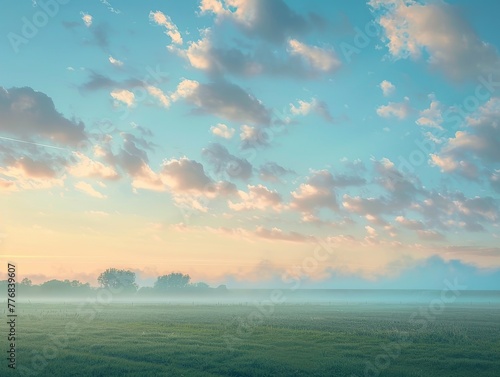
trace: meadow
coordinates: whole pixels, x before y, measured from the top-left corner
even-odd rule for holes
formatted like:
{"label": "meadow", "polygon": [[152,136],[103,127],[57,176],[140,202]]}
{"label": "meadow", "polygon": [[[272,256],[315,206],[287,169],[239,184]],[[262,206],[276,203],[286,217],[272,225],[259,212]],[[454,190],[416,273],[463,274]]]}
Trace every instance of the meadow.
{"label": "meadow", "polygon": [[369,303],[278,304],[273,305],[234,304],[94,303],[23,303],[18,310],[17,368],[15,372],[2,366],[2,375],[41,376],[203,376],[345,376],[352,377],[373,376],[478,377],[499,375],[500,367],[500,307],[498,303],[451,304],[439,310],[421,304]]}

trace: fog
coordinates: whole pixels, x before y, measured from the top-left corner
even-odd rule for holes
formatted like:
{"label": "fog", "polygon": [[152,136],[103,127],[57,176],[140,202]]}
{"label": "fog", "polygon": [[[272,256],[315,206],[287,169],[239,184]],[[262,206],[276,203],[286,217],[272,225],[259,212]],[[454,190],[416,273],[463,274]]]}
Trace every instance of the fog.
{"label": "fog", "polygon": [[153,291],[147,292],[117,293],[104,289],[96,289],[80,294],[75,294],[51,292],[51,294],[26,294],[18,295],[17,302],[22,303],[35,303],[40,302],[51,303],[88,302],[137,304],[141,303],[162,304],[232,305],[252,305],[256,303],[293,304],[305,305],[310,304],[336,304],[349,305],[372,304],[418,304],[429,303],[435,300],[441,301],[451,304],[500,303],[500,291],[462,291],[449,289],[443,290],[342,290],[316,289],[312,290],[260,289],[218,289],[212,288],[201,290],[171,290],[159,293]]}

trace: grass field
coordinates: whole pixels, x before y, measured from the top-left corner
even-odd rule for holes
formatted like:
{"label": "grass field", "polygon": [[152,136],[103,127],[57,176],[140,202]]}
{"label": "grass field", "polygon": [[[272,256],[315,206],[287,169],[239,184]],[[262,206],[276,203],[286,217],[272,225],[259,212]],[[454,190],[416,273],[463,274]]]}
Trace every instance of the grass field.
{"label": "grass field", "polygon": [[449,305],[438,313],[420,305],[372,304],[278,305],[259,308],[249,305],[189,305],[141,304],[79,305],[71,304],[23,304],[18,312],[17,367],[15,372],[2,365],[2,375],[65,376],[357,376],[462,376],[466,377],[497,376],[500,370],[500,308],[499,304]]}

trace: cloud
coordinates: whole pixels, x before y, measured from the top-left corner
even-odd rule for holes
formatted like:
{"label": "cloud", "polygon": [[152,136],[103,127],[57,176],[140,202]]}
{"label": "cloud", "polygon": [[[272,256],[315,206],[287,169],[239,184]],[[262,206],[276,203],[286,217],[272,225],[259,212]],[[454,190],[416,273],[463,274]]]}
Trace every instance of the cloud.
{"label": "cloud", "polygon": [[347,211],[355,213],[362,215],[378,215],[389,212],[395,210],[390,206],[390,202],[385,198],[372,198],[374,197],[364,198],[357,196],[353,197],[347,194],[343,194],[343,200],[342,205]]}
{"label": "cloud", "polygon": [[416,124],[420,126],[426,127],[430,127],[440,129],[442,129],[441,125],[443,122],[442,110],[442,106],[440,102],[436,100],[433,95],[430,96],[431,100],[430,107],[426,109],[419,112],[420,117],[416,120]]}
{"label": "cloud", "polygon": [[85,182],[81,181],[79,182],[78,182],[74,185],[76,189],[92,197],[94,197],[100,199],[104,199],[107,197],[106,196],[99,192],[91,185]]}
{"label": "cloud", "polygon": [[85,83],[80,86],[80,90],[89,91],[104,89],[117,88],[129,88],[142,87],[146,85],[140,80],[133,78],[128,79],[123,81],[116,81],[108,77],[90,70],[90,75],[89,79]]}
{"label": "cloud", "polygon": [[86,27],[90,27],[92,25],[93,21],[93,17],[89,14],[84,12],[80,12],[83,21]]}
{"label": "cloud", "polygon": [[236,48],[228,48],[214,47],[212,39],[212,33],[210,29],[206,29],[202,31],[202,38],[194,42],[190,42],[188,47],[184,50],[173,46],[168,46],[169,50],[188,60],[192,67],[214,74],[222,74],[227,73],[245,76],[253,76],[262,73],[266,70],[271,70],[273,67],[266,67],[267,63],[264,61],[260,61],[259,57],[244,53]]}
{"label": "cloud", "polygon": [[212,143],[206,148],[202,150],[202,154],[213,167],[217,173],[227,173],[230,177],[238,179],[247,180],[253,175],[253,166],[245,159],[239,158],[233,155],[223,146],[217,143]]}
{"label": "cloud", "polygon": [[365,226],[365,229],[367,233],[368,237],[378,237],[378,233],[377,232],[373,227],[369,226]]}
{"label": "cloud", "polygon": [[208,113],[232,121],[253,124],[268,125],[271,121],[271,110],[263,106],[261,102],[238,86],[226,81],[220,81],[207,84],[201,84],[196,81],[190,80],[183,80],[178,86],[176,92],[171,96],[174,101],[182,98],[192,105],[196,106],[196,112],[201,113]]}
{"label": "cloud", "polygon": [[405,175],[395,167],[393,162],[386,158],[383,158],[379,161],[375,160],[373,161],[374,171],[377,175],[375,179],[375,182],[385,189],[390,195],[390,200],[393,206],[403,208],[410,205],[413,199],[418,195],[424,195],[425,193],[421,187],[421,184],[417,177]]}
{"label": "cloud", "polygon": [[251,126],[245,125],[240,126],[240,131],[241,149],[251,149],[259,147],[265,147],[269,145],[269,135],[267,129],[263,127]]}
{"label": "cloud", "polygon": [[206,175],[205,171],[202,164],[184,157],[180,159],[173,159],[164,161],[160,174],[163,181],[167,186],[172,194],[176,204],[182,208],[189,208],[203,212],[208,212],[207,204],[209,199],[214,199],[220,197],[229,197],[236,194],[237,190],[235,185],[226,181],[222,181],[216,182]]}
{"label": "cloud", "polygon": [[311,175],[304,184],[301,184],[297,190],[291,193],[292,197],[290,208],[295,209],[305,214],[313,214],[318,210],[325,208],[335,212],[339,210],[339,205],[337,200],[336,189],[352,186],[361,186],[366,184],[366,180],[358,176],[343,174],[334,175],[325,169],[318,171],[313,171]]}
{"label": "cloud", "polygon": [[489,73],[498,63],[498,58],[495,48],[490,44],[483,42],[459,14],[454,7],[442,1],[423,4],[418,1],[384,0],[372,0],[368,2],[379,15],[378,21],[385,31],[389,53],[397,59],[404,58],[420,59],[424,55],[429,55],[428,62],[431,68],[441,71],[452,80],[462,80],[468,78],[475,78],[479,75]]}
{"label": "cloud", "polygon": [[84,131],[85,127],[83,123],[67,119],[60,113],[56,109],[52,99],[42,92],[38,92],[29,87],[5,89],[0,86],[0,131],[13,135],[17,137],[30,139],[34,137],[39,137],[62,144],[75,145],[79,142],[85,140],[87,137]]}
{"label": "cloud", "polygon": [[100,0],[101,3],[106,6],[108,10],[112,13],[116,14],[120,14],[121,12],[120,10],[113,7],[112,6],[107,0]]}
{"label": "cloud", "polygon": [[95,154],[116,168],[119,168],[126,172],[132,180],[132,187],[139,189],[145,189],[159,191],[164,191],[166,188],[160,176],[151,169],[147,153],[144,149],[152,149],[153,145],[141,137],[137,137],[131,133],[120,133],[123,143],[118,149],[117,153],[113,153],[110,143],[111,139],[107,139],[103,145],[96,147]]}
{"label": "cloud", "polygon": [[218,123],[216,126],[212,126],[210,129],[213,135],[226,139],[230,139],[234,136],[235,130],[236,129],[231,128],[226,125],[222,123]]}
{"label": "cloud", "polygon": [[290,104],[290,110],[293,115],[300,115],[305,116],[312,112],[316,113],[328,122],[332,123],[334,121],[333,117],[330,112],[328,106],[325,102],[317,100],[318,99],[313,99],[309,102],[301,100],[298,101],[298,106],[293,105],[295,104]]}
{"label": "cloud", "polygon": [[166,94],[160,89],[154,86],[149,85],[146,88],[149,94],[156,98],[160,103],[163,107],[168,108],[170,105],[170,100]]}
{"label": "cloud", "polygon": [[[297,49],[296,53],[285,55],[277,54],[260,45],[243,48],[239,46],[231,46],[221,40],[212,29],[203,29],[201,33],[201,38],[197,41],[189,42],[188,47],[184,49],[172,45],[167,47],[170,51],[185,59],[195,68],[206,72],[214,76],[223,76],[227,74],[246,77],[252,77],[261,75],[286,76],[297,78],[315,79],[321,76],[335,71],[335,54],[329,50],[306,46],[301,49]],[[333,65],[330,69],[328,64]]]}
{"label": "cloud", "polygon": [[56,173],[55,169],[50,166],[47,161],[36,161],[26,156],[23,156],[18,160],[16,165],[24,171],[26,175],[35,178],[52,178],[56,177]]}
{"label": "cloud", "polygon": [[125,64],[123,62],[119,60],[114,58],[114,57],[110,55],[108,59],[111,64],[117,67],[121,67]]}
{"label": "cloud", "polygon": [[481,172],[485,172],[488,179],[493,173],[493,171],[500,161],[500,128],[498,125],[498,118],[500,115],[500,97],[493,97],[475,113],[466,118],[464,131],[457,131],[453,137],[449,138],[438,153],[430,155],[431,160],[431,164],[440,167],[443,172],[456,173],[469,179],[478,179]]}
{"label": "cloud", "polygon": [[226,197],[237,194],[236,185],[226,181],[213,181],[206,173],[202,164],[186,157],[175,159],[164,160],[156,173],[150,166],[147,152],[145,150],[153,147],[148,141],[128,133],[121,133],[123,140],[123,146],[119,148],[118,153],[113,153],[109,144],[105,145],[97,150],[98,155],[113,166],[123,169],[132,178],[132,188],[159,191],[170,191],[176,204],[195,208],[204,211],[208,210],[202,201],[206,199],[212,199],[221,196]]}
{"label": "cloud", "polygon": [[396,88],[392,83],[386,80],[383,80],[379,85],[382,91],[384,96],[389,96],[395,92]]}
{"label": "cloud", "polygon": [[343,206],[347,211],[363,215],[368,215],[377,216],[396,212],[410,207],[416,198],[420,196],[424,196],[425,192],[422,188],[419,180],[415,177],[406,176],[396,168],[393,162],[386,158],[384,158],[379,161],[373,159],[373,170],[375,175],[374,182],[385,190],[384,195],[377,197],[372,197],[364,198],[360,196],[352,196],[345,193],[343,197]]}
{"label": "cloud", "polygon": [[376,110],[377,114],[381,117],[387,118],[394,117],[401,119],[405,119],[411,112],[411,108],[409,104],[409,98],[405,97],[404,101],[399,103],[393,102],[389,102],[389,104],[381,106]]}
{"label": "cloud", "polygon": [[164,162],[161,173],[165,178],[168,185],[176,191],[190,191],[198,193],[208,191],[213,183],[211,179],[206,175],[202,164],[186,158],[182,158],[180,159],[172,159]]}
{"label": "cloud", "polygon": [[417,233],[420,239],[427,241],[444,241],[446,237],[442,234],[436,231],[430,230],[417,230]]}
{"label": "cloud", "polygon": [[160,11],[152,12],[152,10],[149,14],[150,21],[154,22],[158,25],[162,26],[166,28],[165,34],[169,36],[174,44],[182,45],[183,41],[182,37],[176,25],[172,21],[169,16],[166,15]]}
{"label": "cloud", "polygon": [[318,209],[327,208],[333,211],[337,211],[339,208],[337,201],[336,194],[334,190],[335,184],[334,177],[328,171],[322,170],[313,173],[304,184],[301,184],[298,189],[291,193],[292,199],[290,203],[291,208],[306,214],[314,214]]}
{"label": "cloud", "polygon": [[66,176],[60,176],[49,161],[41,160],[36,161],[26,155],[16,159],[10,159],[8,164],[4,166],[0,166],[0,176],[5,177],[0,179],[0,189],[10,191],[48,189],[54,187],[63,187]]}
{"label": "cloud", "polygon": [[449,193],[446,192],[440,193],[433,191],[427,193],[425,200],[418,204],[413,205],[412,208],[421,214],[429,225],[433,227],[447,230],[453,228],[457,229],[461,231],[465,230],[473,232],[484,231],[485,229],[483,225],[488,225],[498,220],[500,216],[500,211],[498,205],[498,201],[493,198],[488,196],[482,197],[467,198],[464,194],[459,192]]}
{"label": "cloud", "polygon": [[72,152],[77,161],[75,164],[68,166],[67,171],[70,174],[77,177],[86,177],[99,178],[111,180],[118,179],[119,175],[113,167],[104,165],[103,163],[91,159],[82,153],[80,152]]}
{"label": "cloud", "polygon": [[334,211],[338,211],[338,205],[335,193],[330,189],[332,188],[317,187],[310,184],[301,184],[299,188],[291,193],[292,196],[291,207],[292,208],[304,213],[313,213],[317,210],[323,208],[328,208]]}
{"label": "cloud", "polygon": [[336,55],[333,50],[322,49],[316,46],[309,46],[294,39],[289,39],[288,44],[291,55],[296,55],[302,57],[311,67],[320,72],[328,72],[328,73],[336,71],[341,66],[341,62]]}
{"label": "cloud", "polygon": [[228,202],[229,208],[230,208],[236,211],[251,210],[259,210],[264,211],[270,209],[277,211],[279,211],[283,208],[282,203],[283,201],[281,195],[276,191],[270,190],[266,187],[260,184],[255,186],[251,185],[248,185],[248,192],[238,191],[239,199],[242,201],[238,203]]}
{"label": "cloud", "polygon": [[282,177],[288,174],[292,174],[295,172],[292,170],[290,170],[283,167],[274,162],[267,162],[259,168],[259,176],[262,180],[270,182],[281,182]]}
{"label": "cloud", "polygon": [[259,38],[274,43],[280,43],[290,36],[301,35],[310,30],[312,26],[307,19],[294,11],[282,0],[225,0],[221,1],[213,0],[202,0],[200,6],[201,13],[206,13],[210,12],[216,15],[218,22],[228,21],[232,23],[249,37],[254,38]]}
{"label": "cloud", "polygon": [[403,216],[399,216],[395,219],[398,224],[399,224],[408,229],[413,230],[424,230],[425,226],[424,225],[421,221],[408,219]]}
{"label": "cloud", "polygon": [[134,93],[128,90],[124,89],[115,89],[117,90],[113,90],[110,94],[113,99],[115,99],[115,103],[120,103],[120,102],[124,104],[128,107],[132,107],[133,106],[135,101],[135,97]]}
{"label": "cloud", "polygon": [[307,236],[296,232],[291,232],[287,233],[281,229],[275,227],[271,229],[267,229],[259,225],[254,233],[257,236],[269,240],[285,241],[294,242],[310,242],[315,240],[315,238],[311,236]]}
{"label": "cloud", "polygon": [[500,170],[496,170],[490,175],[489,180],[492,187],[496,192],[500,192]]}

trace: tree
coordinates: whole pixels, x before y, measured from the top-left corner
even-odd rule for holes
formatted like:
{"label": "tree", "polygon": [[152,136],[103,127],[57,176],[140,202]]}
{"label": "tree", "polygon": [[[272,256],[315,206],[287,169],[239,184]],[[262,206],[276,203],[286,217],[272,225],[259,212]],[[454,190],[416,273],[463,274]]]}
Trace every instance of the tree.
{"label": "tree", "polygon": [[157,278],[156,282],[154,284],[154,288],[157,289],[180,288],[184,288],[188,286],[190,280],[190,276],[186,274],[178,273],[169,273],[171,274],[161,276]]}
{"label": "tree", "polygon": [[135,282],[136,276],[134,272],[127,270],[121,270],[114,268],[110,268],[100,274],[98,278],[98,282],[102,288],[111,288],[129,292],[130,291],[136,291],[138,286]]}
{"label": "tree", "polygon": [[198,282],[191,285],[191,286],[196,289],[206,289],[210,288],[209,285],[203,282]]}
{"label": "tree", "polygon": [[24,278],[21,282],[20,284],[26,286],[32,286],[32,281],[30,279],[26,278]]}

